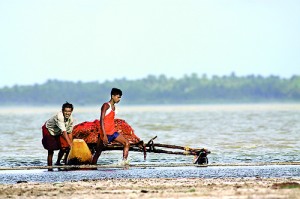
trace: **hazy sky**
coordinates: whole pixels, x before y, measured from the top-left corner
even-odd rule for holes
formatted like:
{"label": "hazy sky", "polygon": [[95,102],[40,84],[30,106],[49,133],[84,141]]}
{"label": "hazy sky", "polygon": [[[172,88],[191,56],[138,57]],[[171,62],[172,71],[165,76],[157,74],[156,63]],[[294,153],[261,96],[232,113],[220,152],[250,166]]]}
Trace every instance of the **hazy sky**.
{"label": "hazy sky", "polygon": [[69,80],[76,81],[80,80],[84,82],[111,80],[118,78],[139,79],[151,74],[156,75],[164,74],[168,77],[181,77],[185,74],[197,73],[200,77],[204,73],[208,75],[228,75],[233,71],[239,76],[253,74],[267,76],[272,74],[287,77],[300,74],[300,0],[148,0],[8,0],[0,0],[0,86],[25,85],[44,82],[49,79]]}

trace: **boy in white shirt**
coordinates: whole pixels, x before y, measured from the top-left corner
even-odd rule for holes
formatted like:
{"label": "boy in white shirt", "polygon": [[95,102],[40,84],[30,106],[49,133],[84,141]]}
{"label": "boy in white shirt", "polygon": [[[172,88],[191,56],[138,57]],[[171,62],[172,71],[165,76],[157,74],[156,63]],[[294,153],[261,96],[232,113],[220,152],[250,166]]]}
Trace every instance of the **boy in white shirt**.
{"label": "boy in white shirt", "polygon": [[72,143],[72,132],[74,124],[74,121],[72,115],[71,116],[73,109],[73,105],[67,102],[62,105],[62,111],[59,112],[48,120],[42,127],[43,136],[42,143],[45,149],[48,150],[47,164],[48,166],[52,166],[52,160],[54,152],[54,150],[60,150],[58,154],[58,157],[56,162],[55,165],[61,165],[61,163],[60,162],[65,152],[66,153],[68,154],[70,147]]}

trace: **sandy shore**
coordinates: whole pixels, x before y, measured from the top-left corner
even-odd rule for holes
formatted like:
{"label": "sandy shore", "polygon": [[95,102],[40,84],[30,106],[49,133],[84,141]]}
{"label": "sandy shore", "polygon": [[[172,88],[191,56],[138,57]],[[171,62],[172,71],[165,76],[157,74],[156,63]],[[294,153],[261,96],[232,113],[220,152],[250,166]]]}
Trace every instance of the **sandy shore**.
{"label": "sandy shore", "polygon": [[269,198],[290,198],[288,199],[300,198],[300,178],[289,179],[279,178],[234,178],[212,179],[190,178],[168,179],[152,179],[118,179],[96,180],[85,180],[74,182],[52,183],[45,183],[21,182],[14,184],[0,184],[0,198],[70,198],[74,199],[79,198],[126,198]]}

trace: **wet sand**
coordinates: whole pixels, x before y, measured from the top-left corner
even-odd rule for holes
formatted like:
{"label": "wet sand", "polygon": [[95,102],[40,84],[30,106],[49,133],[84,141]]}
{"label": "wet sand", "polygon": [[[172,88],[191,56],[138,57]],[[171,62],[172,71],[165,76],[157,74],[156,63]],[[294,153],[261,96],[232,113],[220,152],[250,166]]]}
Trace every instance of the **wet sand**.
{"label": "wet sand", "polygon": [[300,178],[263,178],[255,177],[253,178],[153,178],[121,179],[80,180],[80,181],[50,183],[26,182],[20,182],[13,184],[0,184],[0,198],[70,198],[74,199],[79,198],[154,198],[238,198],[242,199],[247,198],[286,198],[293,199],[300,198]]}

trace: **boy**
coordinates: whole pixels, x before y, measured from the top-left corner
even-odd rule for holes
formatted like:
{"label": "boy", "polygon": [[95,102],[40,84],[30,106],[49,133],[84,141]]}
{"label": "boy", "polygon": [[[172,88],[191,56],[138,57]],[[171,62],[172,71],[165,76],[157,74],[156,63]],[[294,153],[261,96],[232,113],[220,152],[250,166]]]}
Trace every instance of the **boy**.
{"label": "boy", "polygon": [[[67,102],[62,105],[62,111],[59,112],[48,120],[42,127],[43,136],[42,143],[45,149],[48,150],[47,164],[48,166],[52,166],[52,160],[54,152],[54,150],[60,150],[58,154],[58,157],[56,162],[55,165],[60,165],[62,164],[60,162],[65,152],[67,155],[70,147],[72,143],[72,137],[73,123],[74,121],[72,115],[71,116],[73,109],[73,105]],[[53,169],[49,169],[50,171]]]}
{"label": "boy", "polygon": [[116,88],[112,88],[111,93],[111,97],[109,101],[109,102],[104,103],[101,108],[100,121],[100,133],[99,131],[97,146],[95,154],[94,153],[92,164],[96,164],[99,157],[102,151],[103,147],[113,141],[114,141],[118,142],[124,146],[123,151],[123,162],[128,165],[127,160],[130,145],[129,141],[124,138],[123,135],[116,131],[115,127],[114,118],[115,120],[116,109],[115,104],[116,104],[121,100],[122,92],[120,89]]}

